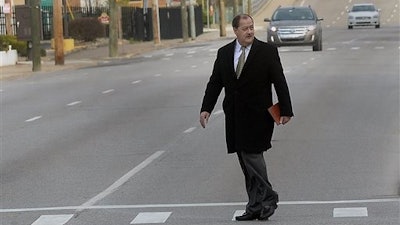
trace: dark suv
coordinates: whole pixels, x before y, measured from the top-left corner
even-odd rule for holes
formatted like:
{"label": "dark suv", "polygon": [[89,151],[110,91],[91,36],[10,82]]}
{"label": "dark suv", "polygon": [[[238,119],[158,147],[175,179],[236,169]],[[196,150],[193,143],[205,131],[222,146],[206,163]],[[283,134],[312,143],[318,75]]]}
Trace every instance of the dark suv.
{"label": "dark suv", "polygon": [[291,7],[278,7],[273,14],[271,19],[267,18],[263,20],[270,23],[267,29],[267,42],[279,47],[280,46],[297,46],[308,45],[312,46],[313,51],[322,51],[322,29],[321,22],[322,18],[318,18],[315,11],[310,6],[306,7],[300,6],[293,6]]}

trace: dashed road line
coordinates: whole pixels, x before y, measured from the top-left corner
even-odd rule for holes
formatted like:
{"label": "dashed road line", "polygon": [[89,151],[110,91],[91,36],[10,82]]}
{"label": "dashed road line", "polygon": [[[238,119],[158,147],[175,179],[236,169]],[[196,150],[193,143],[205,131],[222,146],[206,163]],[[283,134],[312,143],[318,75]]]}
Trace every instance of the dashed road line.
{"label": "dashed road line", "polygon": [[189,128],[182,133],[189,133],[193,132],[196,128],[197,127],[193,127]]}
{"label": "dashed road line", "polygon": [[77,105],[83,102],[79,101],[73,101],[75,102],[68,103],[67,106],[72,106]]}
{"label": "dashed road line", "polygon": [[137,84],[143,81],[141,80],[137,80],[130,83],[133,84]]}
{"label": "dashed road line", "polygon": [[218,110],[214,112],[213,115],[216,115],[224,113],[223,112],[223,110]]}
{"label": "dashed road line", "polygon": [[110,93],[116,91],[113,89],[109,89],[104,91],[101,93],[104,94]]}
{"label": "dashed road line", "polygon": [[42,118],[42,116],[36,116],[34,117],[33,117],[29,119],[25,120],[25,122],[33,122],[34,121]]}

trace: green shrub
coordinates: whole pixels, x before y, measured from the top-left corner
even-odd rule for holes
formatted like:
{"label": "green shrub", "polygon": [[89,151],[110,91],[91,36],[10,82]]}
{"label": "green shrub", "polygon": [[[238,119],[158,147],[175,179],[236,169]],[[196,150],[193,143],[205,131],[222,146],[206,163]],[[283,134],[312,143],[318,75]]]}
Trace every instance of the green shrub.
{"label": "green shrub", "polygon": [[17,36],[7,35],[0,35],[0,51],[6,51],[9,49],[9,45],[13,46],[12,47],[12,49],[16,49],[19,55],[22,56],[26,56],[27,54],[27,45],[26,41],[18,41],[16,37]]}
{"label": "green shrub", "polygon": [[74,38],[74,39],[86,41],[94,41],[99,37],[103,37],[104,35],[104,26],[99,22],[97,18],[79,18],[74,20],[69,23],[69,32],[70,36]]}

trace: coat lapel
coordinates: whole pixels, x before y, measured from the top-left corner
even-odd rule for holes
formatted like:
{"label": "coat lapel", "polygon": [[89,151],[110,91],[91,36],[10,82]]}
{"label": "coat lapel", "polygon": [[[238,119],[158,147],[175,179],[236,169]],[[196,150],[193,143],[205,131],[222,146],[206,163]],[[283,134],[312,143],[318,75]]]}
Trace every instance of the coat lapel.
{"label": "coat lapel", "polygon": [[232,79],[236,80],[236,75],[234,65],[234,53],[235,49],[236,39],[230,43],[229,50],[227,53],[226,57],[227,57],[229,63],[230,63],[229,67],[230,69],[229,74],[233,75],[229,77],[233,78]]}

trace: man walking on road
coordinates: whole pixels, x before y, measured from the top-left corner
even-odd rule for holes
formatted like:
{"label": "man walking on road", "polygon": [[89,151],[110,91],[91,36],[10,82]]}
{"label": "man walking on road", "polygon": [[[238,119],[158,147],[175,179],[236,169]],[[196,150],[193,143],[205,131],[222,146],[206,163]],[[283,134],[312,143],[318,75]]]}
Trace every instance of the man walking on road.
{"label": "man walking on road", "polygon": [[254,220],[267,220],[274,212],[277,207],[278,195],[273,189],[268,179],[263,153],[271,147],[271,139],[274,127],[274,121],[267,109],[272,105],[272,84],[274,86],[279,102],[281,116],[280,123],[287,124],[293,115],[289,91],[284,74],[277,48],[258,40],[254,36],[254,22],[252,17],[246,14],[242,14],[235,17],[232,22],[233,29],[236,36],[235,40],[219,49],[212,73],[207,85],[201,108],[200,119],[201,126],[205,128],[219,96],[224,87],[225,97],[223,103],[223,108],[225,115],[226,140],[228,153],[236,153],[245,178],[245,184],[248,197],[245,213],[235,219],[239,221]]}

